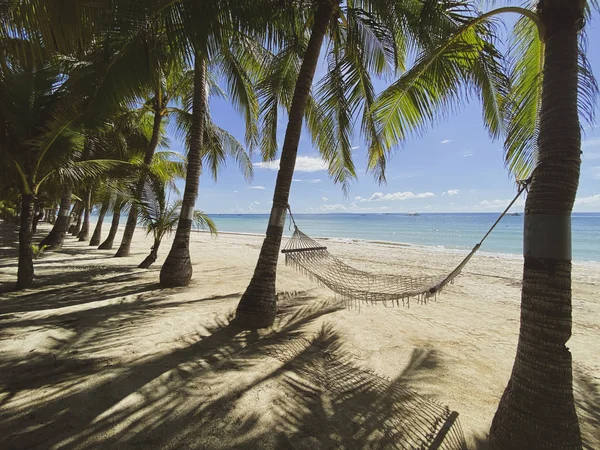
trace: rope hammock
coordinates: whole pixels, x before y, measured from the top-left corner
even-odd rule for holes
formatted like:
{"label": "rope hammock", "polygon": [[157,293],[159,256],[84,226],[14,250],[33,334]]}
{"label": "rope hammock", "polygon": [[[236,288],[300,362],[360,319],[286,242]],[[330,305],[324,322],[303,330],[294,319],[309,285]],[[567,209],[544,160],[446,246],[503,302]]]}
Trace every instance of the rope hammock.
{"label": "rope hammock", "polygon": [[518,181],[518,191],[515,197],[501,214],[481,240],[476,244],[468,255],[450,273],[437,276],[416,276],[375,274],[360,270],[346,264],[331,254],[326,247],[321,245],[298,228],[288,205],[291,219],[295,229],[293,234],[282,251],[285,256],[286,265],[291,266],[312,280],[328,288],[346,300],[354,300],[370,302],[377,302],[408,305],[411,298],[416,298],[418,302],[425,303],[432,297],[434,297],[456,278],[500,221],[506,214],[529,184],[529,180]]}

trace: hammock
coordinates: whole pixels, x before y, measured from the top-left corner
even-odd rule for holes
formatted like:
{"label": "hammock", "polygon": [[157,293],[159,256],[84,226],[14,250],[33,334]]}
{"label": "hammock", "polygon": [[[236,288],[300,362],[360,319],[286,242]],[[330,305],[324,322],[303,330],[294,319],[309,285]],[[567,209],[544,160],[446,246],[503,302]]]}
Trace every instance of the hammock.
{"label": "hammock", "polygon": [[375,274],[357,269],[346,264],[334,256],[323,246],[300,230],[297,226],[290,209],[290,216],[294,225],[295,231],[282,251],[285,256],[285,264],[293,267],[314,281],[328,288],[346,300],[391,303],[399,306],[400,302],[409,306],[410,298],[416,298],[418,302],[425,303],[432,297],[434,297],[456,278],[496,226],[516,201],[528,184],[528,180],[519,182],[519,188],[515,197],[505,210],[501,214],[482,239],[460,263],[457,267],[448,274],[436,276],[415,276]]}

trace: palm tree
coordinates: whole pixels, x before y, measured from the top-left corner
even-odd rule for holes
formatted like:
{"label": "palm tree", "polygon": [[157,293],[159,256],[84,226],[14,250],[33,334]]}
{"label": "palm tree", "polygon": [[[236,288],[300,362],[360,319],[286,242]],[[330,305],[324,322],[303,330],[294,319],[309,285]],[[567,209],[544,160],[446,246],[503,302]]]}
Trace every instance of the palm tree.
{"label": "palm tree", "polygon": [[258,328],[269,326],[273,323],[276,311],[275,286],[277,260],[284,226],[289,194],[306,107],[320,54],[321,47],[334,12],[334,2],[330,0],[322,0],[318,2],[314,15],[310,36],[299,72],[289,113],[289,119],[284,141],[268,227],[253,277],[237,308],[236,320],[243,325]]}
{"label": "palm tree", "polygon": [[112,218],[111,225],[108,236],[103,243],[99,245],[98,249],[103,250],[111,250],[113,247],[120,220],[120,217],[123,210],[127,205],[127,200],[122,196],[116,195],[112,202],[113,207],[112,208],[113,215]]}
{"label": "palm tree", "polygon": [[0,70],[0,120],[2,131],[0,138],[0,145],[2,152],[16,170],[20,180],[21,200],[21,209],[19,239],[19,262],[17,288],[25,288],[31,284],[33,277],[33,267],[31,246],[33,218],[33,206],[43,184],[49,181],[68,183],[81,179],[91,174],[96,174],[110,165],[108,162],[98,161],[73,162],[77,157],[81,143],[81,136],[70,127],[76,116],[68,99],[68,93],[60,86],[63,79],[60,67],[48,60],[41,60],[35,55],[34,47],[31,43],[19,41],[18,43],[23,52],[19,58],[8,55],[12,63],[3,65]]}
{"label": "palm tree", "polygon": [[[535,19],[542,34],[537,46],[542,49],[537,62],[541,67],[541,80],[529,84],[538,87],[540,101],[537,113],[538,132],[535,165],[525,206],[524,260],[519,341],[512,373],[494,418],[490,433],[490,448],[495,449],[555,448],[560,449],[575,449],[583,447],[573,394],[572,357],[567,345],[572,333],[571,272],[571,236],[570,217],[578,188],[581,160],[581,143],[578,105],[590,105],[584,93],[595,92],[597,88],[580,68],[578,57],[580,50],[578,36],[584,24],[586,1],[540,0],[537,4]],[[515,161],[523,160],[522,151]]]}
{"label": "palm tree", "polygon": [[[148,22],[148,32],[140,36],[142,50],[145,54],[145,59],[148,63],[139,67],[143,72],[138,78],[147,78],[147,82],[151,87],[152,97],[144,103],[141,110],[151,114],[153,118],[152,134],[144,155],[144,164],[149,165],[158,146],[161,138],[161,128],[163,121],[172,111],[170,104],[181,100],[182,96],[191,88],[191,77],[189,71],[185,71],[183,67],[183,60],[175,58],[177,53],[169,51],[167,37],[165,31],[161,30],[158,19],[154,18]],[[129,255],[134,232],[137,224],[137,206],[134,202],[131,207],[121,243],[115,257],[124,257]],[[143,184],[143,180],[139,179],[137,196],[139,197]],[[127,60],[127,54],[118,56]],[[140,51],[136,47],[133,51]]]}
{"label": "palm tree", "polygon": [[[245,327],[258,328],[272,325],[276,312],[275,288],[277,263],[302,124],[305,117],[314,143],[329,166],[329,174],[346,189],[348,182],[356,176],[352,157],[351,138],[355,116],[361,114],[361,131],[369,141],[371,154],[368,167],[378,174],[380,181],[384,181],[384,151],[390,145],[370,112],[375,98],[371,76],[392,75],[395,70],[404,68],[407,50],[422,42],[426,45],[431,38],[429,32],[435,30],[436,22],[421,19],[428,16],[426,8],[433,7],[430,2],[411,1],[392,3],[384,1],[350,1],[341,7],[337,1],[324,0],[311,2],[307,12],[296,16],[302,18],[306,15],[311,26],[310,37],[303,53],[299,71],[295,76],[294,94],[289,105],[289,118],[283,145],[269,223],[254,274],[237,308],[236,319]],[[274,125],[273,91],[289,66],[283,56],[279,55],[274,58],[273,68],[277,76],[269,75],[259,84],[265,97],[262,119],[272,124],[264,134],[268,139],[267,148],[272,148],[276,140]],[[316,86],[316,99],[312,99],[310,92],[323,41],[327,35],[329,39],[327,59],[328,73]],[[292,33],[292,43],[302,39],[302,34]],[[299,29],[307,29],[302,23]],[[285,55],[287,47],[281,53]]]}
{"label": "palm tree", "polygon": [[98,210],[98,217],[95,228],[89,243],[89,246],[93,246],[97,247],[100,245],[102,232],[103,223],[110,206],[110,196],[105,195],[102,197],[100,197],[100,206]]}
{"label": "palm tree", "polygon": [[[171,183],[155,173],[152,173],[147,176],[141,198],[137,203],[139,208],[141,222],[146,226],[147,234],[152,234],[153,238],[153,244],[150,253],[138,267],[141,268],[148,268],[156,261],[159,247],[164,236],[171,233],[179,220],[180,210],[182,203],[180,199],[170,203],[167,197],[167,191]],[[194,211],[193,222],[196,228],[208,230],[213,234],[217,233],[216,227],[212,219],[202,212],[203,211]]]}
{"label": "palm tree", "polygon": [[[208,8],[203,11],[192,8],[191,17],[201,17],[206,14],[206,29],[201,31],[199,36],[193,36],[194,62],[192,98],[184,101],[185,111],[189,112],[187,125],[189,125],[186,181],[179,220],[173,244],[160,272],[160,283],[164,286],[183,286],[190,282],[192,275],[192,267],[189,252],[189,241],[200,176],[202,171],[203,159],[211,158],[214,147],[204,139],[212,130],[208,106],[210,79],[220,77],[225,79],[227,89],[238,110],[243,111],[246,121],[246,139],[251,143],[255,139],[258,104],[253,88],[253,71],[257,71],[259,53],[255,44],[244,36],[238,36],[236,28],[231,24],[231,11],[220,9],[217,4],[211,5],[202,4]],[[251,173],[252,164],[237,145],[221,147],[222,150],[231,150],[246,173]],[[214,45],[219,46],[220,54],[209,63],[209,55]],[[212,166],[213,172],[219,164]],[[218,156],[214,161],[218,161],[222,158]]]}
{"label": "palm tree", "polygon": [[[598,89],[587,64],[578,39],[586,13],[586,1],[539,0],[535,11],[518,7],[503,7],[464,21],[449,34],[443,33],[437,43],[418,57],[414,67],[382,93],[373,109],[380,123],[391,124],[385,137],[389,141],[401,141],[413,130],[419,131],[427,121],[431,121],[460,101],[460,85],[474,86],[484,100],[491,95],[499,97],[498,108],[483,108],[486,120],[497,109],[503,113],[500,121],[491,122],[502,126],[489,127],[492,135],[505,134],[506,165],[519,178],[529,178],[529,192],[525,208],[524,263],[521,305],[521,324],[517,353],[510,380],[498,407],[490,432],[490,447],[495,450],[541,448],[572,449],[581,448],[581,437],[573,399],[571,355],[566,344],[572,334],[570,216],[577,191],[580,163],[580,133],[579,114],[592,117]],[[473,85],[481,71],[479,52],[470,44],[481,38],[482,48],[493,59],[498,57],[491,48],[490,25],[497,15],[505,12],[519,13],[524,17],[516,23],[509,75],[510,85],[503,91],[503,83]]]}

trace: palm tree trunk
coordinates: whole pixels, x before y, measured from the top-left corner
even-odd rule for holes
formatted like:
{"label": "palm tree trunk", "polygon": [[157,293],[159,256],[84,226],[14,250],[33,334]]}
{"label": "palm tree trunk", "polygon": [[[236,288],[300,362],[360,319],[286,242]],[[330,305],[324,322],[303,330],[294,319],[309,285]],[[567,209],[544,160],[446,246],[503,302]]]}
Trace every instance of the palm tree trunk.
{"label": "palm tree trunk", "polygon": [[139,268],[149,268],[156,260],[158,251],[161,241],[155,239],[154,244],[149,255],[142,262],[138,267]]}
{"label": "palm tree trunk", "polygon": [[72,229],[70,230],[70,234],[73,236],[77,236],[81,230],[82,221],[83,215],[83,204],[82,202],[78,202],[74,208],[76,216],[76,222]]}
{"label": "palm tree trunk", "polygon": [[60,204],[59,212],[52,229],[48,235],[40,242],[39,246],[47,246],[46,250],[57,250],[61,248],[70,223],[71,194],[72,194],[71,188],[68,187],[64,189]]}
{"label": "palm tree trunk", "polygon": [[107,250],[111,250],[113,247],[114,241],[118,228],[120,220],[122,205],[115,204],[113,210],[113,214],[111,226],[109,233],[106,240],[98,247],[98,249]]}
{"label": "palm tree trunk", "polygon": [[207,91],[206,87],[207,73],[205,56],[197,54],[195,58],[193,103],[192,108],[192,121],[190,135],[190,146],[188,156],[186,182],[180,215],[175,237],[170,251],[161,269],[160,276],[160,284],[167,287],[188,285],[192,276],[192,267],[189,252],[189,241],[195,203],[197,195],[202,165],[202,158],[201,151],[207,104]]}
{"label": "palm tree trunk", "polygon": [[538,5],[539,15],[546,28],[546,47],[540,116],[539,155],[525,207],[524,260],[519,341],[512,373],[494,418],[490,433],[490,448],[495,449],[580,449],[582,445],[579,426],[574,404],[572,380],[572,357],[566,345],[572,333],[571,276],[571,238],[570,217],[577,191],[581,164],[580,149],[581,140],[578,116],[578,32],[583,22],[582,2],[567,0],[541,0]]}
{"label": "palm tree trunk", "polygon": [[323,40],[332,16],[333,6],[331,0],[321,0],[315,15],[311,36],[305,53],[296,84],[287,126],[274,193],[272,208],[265,238],[253,276],[237,307],[236,316],[238,323],[247,328],[262,328],[272,325],[276,314],[276,275],[279,253],[284,227],[289,195],[306,106],[318,61]]}
{"label": "palm tree trunk", "polygon": [[[121,243],[115,257],[124,257],[129,256],[131,244],[138,220],[138,212],[136,203],[132,203]],[[162,120],[162,116],[159,111],[155,111],[152,136],[144,158],[144,163],[147,167],[151,162],[157,148],[160,136],[160,129]],[[144,185],[145,175],[142,175],[136,187],[135,197],[139,199]]]}
{"label": "palm tree trunk", "polygon": [[98,220],[96,224],[95,228],[89,243],[90,246],[97,246],[100,244],[103,222],[109,207],[110,199],[108,199],[103,202],[99,212]]}
{"label": "palm tree trunk", "polygon": [[19,236],[19,254],[17,280],[16,288],[21,289],[29,287],[32,283],[34,274],[33,261],[33,254],[31,246],[32,242],[32,232],[34,195],[30,194],[23,194],[21,201],[21,210]]}
{"label": "palm tree trunk", "polygon": [[43,219],[44,215],[44,209],[39,201],[35,201],[34,211],[32,225],[32,235],[34,235],[37,231],[37,226],[39,221]]}
{"label": "palm tree trunk", "polygon": [[86,194],[82,227],[80,232],[78,235],[79,241],[87,241],[89,237],[90,216],[91,208],[91,189],[88,189]]}

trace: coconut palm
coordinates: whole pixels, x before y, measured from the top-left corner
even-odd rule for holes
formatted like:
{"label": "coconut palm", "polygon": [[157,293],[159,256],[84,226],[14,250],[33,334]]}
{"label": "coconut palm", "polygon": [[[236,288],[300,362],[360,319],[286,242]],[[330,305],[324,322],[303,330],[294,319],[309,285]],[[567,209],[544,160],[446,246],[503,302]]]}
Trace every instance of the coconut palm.
{"label": "coconut palm", "polygon": [[[150,253],[138,267],[143,268],[148,268],[156,261],[160,245],[164,236],[171,233],[177,224],[179,217],[182,201],[179,199],[170,203],[167,194],[171,183],[166,181],[155,173],[151,172],[146,178],[146,180],[141,198],[138,202],[140,220],[145,225],[148,235],[152,234],[153,238],[153,243]],[[213,220],[201,211],[194,211],[193,222],[194,226],[199,229],[209,230],[213,234],[218,233]]]}
{"label": "coconut palm", "polygon": [[[469,72],[455,61],[473,60],[464,54],[465,43],[478,36],[488,41],[490,35],[480,33],[478,27],[491,23],[500,13],[511,12],[524,16],[516,25],[509,63],[510,86],[506,92],[498,91],[501,110],[506,111],[502,131],[506,134],[505,145],[507,166],[518,177],[529,177],[529,192],[525,207],[524,263],[521,305],[521,325],[517,353],[511,377],[494,418],[490,434],[491,449],[563,448],[581,448],[581,437],[573,400],[571,355],[566,344],[571,335],[571,283],[570,216],[576,195],[581,160],[579,115],[590,118],[593,114],[597,87],[585,59],[580,38],[586,12],[586,1],[539,0],[533,10],[510,6],[496,9],[463,22],[462,26],[440,40],[436,49],[422,54],[413,68],[383,93],[373,108],[380,122],[392,124],[387,135],[388,141],[402,141],[410,131],[418,130],[460,100],[460,86],[472,82]],[[485,97],[487,92],[479,87],[480,96]],[[424,104],[425,114],[417,114]],[[484,110],[484,116],[492,111]]]}
{"label": "coconut palm", "polygon": [[[375,123],[370,111],[375,99],[372,76],[386,76],[404,68],[407,49],[431,44],[436,35],[450,26],[431,14],[431,2],[410,1],[393,3],[382,1],[349,2],[341,7],[337,1],[322,0],[308,3],[307,19],[312,28],[295,78],[294,91],[289,108],[289,119],[282,150],[269,224],[253,277],[240,302],[236,314],[238,322],[249,327],[262,327],[272,325],[276,311],[275,285],[277,264],[289,195],[303,120],[305,116],[314,142],[328,164],[330,176],[345,187],[355,174],[352,158],[351,138],[355,117],[360,116],[362,134],[369,142],[371,155],[368,168],[377,173],[380,181],[385,181],[385,151],[390,145],[379,123]],[[274,59],[276,76],[269,75],[261,85],[266,98],[263,118],[272,123],[273,110],[270,106],[274,82],[280,79],[289,65],[280,63],[285,60],[279,56]],[[310,97],[310,90],[325,36],[329,41],[327,57],[328,73],[316,86],[315,100]],[[273,147],[275,140],[274,124],[265,134]],[[480,78],[480,83],[493,83],[485,71]],[[453,11],[458,16],[449,21],[456,29],[462,16]],[[448,16],[449,4],[435,6]],[[481,63],[487,68],[488,59]],[[300,29],[308,29],[303,23]]]}
{"label": "coconut palm", "polygon": [[32,43],[20,42],[20,47],[23,52],[16,57],[10,56],[10,64],[3,65],[0,71],[0,121],[3,125],[0,140],[1,151],[16,170],[20,180],[21,200],[19,263],[17,288],[24,288],[31,284],[33,277],[33,269],[31,245],[33,217],[33,205],[42,185],[49,181],[68,183],[79,181],[88,176],[97,174],[109,167],[112,163],[105,161],[88,161],[78,162],[81,149],[81,135],[71,126],[77,115],[68,97],[68,92],[61,86],[64,78],[61,69],[50,60],[37,59]]}
{"label": "coconut palm", "polygon": [[[161,269],[160,281],[163,286],[179,286],[188,284],[192,275],[192,267],[189,252],[189,239],[193,221],[193,215],[203,162],[213,160],[209,163],[213,174],[228,155],[236,159],[246,174],[251,175],[252,164],[244,151],[230,135],[211,124],[208,106],[209,95],[218,90],[209,88],[211,75],[215,78],[220,77],[226,80],[226,87],[237,109],[243,112],[246,120],[246,137],[251,143],[256,133],[256,120],[258,105],[252,84],[253,74],[250,72],[258,66],[256,47],[248,40],[241,38],[224,42],[218,41],[214,44],[220,46],[220,54],[209,63],[209,48],[195,48],[192,97],[184,101],[184,111],[189,119],[186,123],[181,116],[178,120],[189,128],[187,141],[188,147],[187,157],[188,161],[186,180],[180,215],[174,240],[170,251]],[[197,45],[209,46],[212,42],[215,23],[211,23],[207,33]],[[210,135],[224,137],[223,145],[213,145],[205,139]],[[223,11],[216,11],[211,8],[207,11],[216,21]]]}
{"label": "coconut palm", "polygon": [[112,214],[111,226],[107,238],[99,245],[98,249],[103,250],[110,250],[113,248],[114,242],[118,229],[121,215],[124,209],[128,207],[127,199],[121,195],[115,195],[112,201]]}

